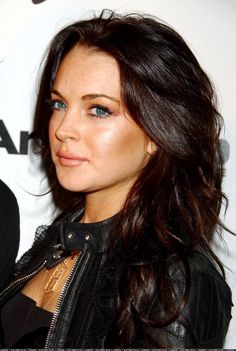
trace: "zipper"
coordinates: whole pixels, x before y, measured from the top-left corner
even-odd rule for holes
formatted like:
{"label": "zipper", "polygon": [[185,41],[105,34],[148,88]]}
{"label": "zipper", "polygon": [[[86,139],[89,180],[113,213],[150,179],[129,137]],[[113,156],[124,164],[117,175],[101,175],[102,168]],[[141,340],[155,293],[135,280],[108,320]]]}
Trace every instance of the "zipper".
{"label": "zipper", "polygon": [[22,276],[18,278],[9,284],[0,294],[0,301],[6,296],[7,292],[11,290],[14,287],[21,283],[30,279],[36,275],[46,264],[46,260],[44,258],[44,261],[33,271],[32,272]]}
{"label": "zipper", "polygon": [[[56,322],[57,318],[59,314],[61,305],[67,289],[73,275],[75,271],[77,264],[79,261],[81,257],[81,252],[79,252],[79,254],[71,270],[65,283],[59,296],[57,304],[52,318],[48,333],[45,344],[44,349],[48,349],[48,347],[51,335]],[[90,256],[90,253],[88,253],[84,263],[83,268],[86,266]],[[80,279],[84,271],[85,270],[81,268],[79,279]]]}

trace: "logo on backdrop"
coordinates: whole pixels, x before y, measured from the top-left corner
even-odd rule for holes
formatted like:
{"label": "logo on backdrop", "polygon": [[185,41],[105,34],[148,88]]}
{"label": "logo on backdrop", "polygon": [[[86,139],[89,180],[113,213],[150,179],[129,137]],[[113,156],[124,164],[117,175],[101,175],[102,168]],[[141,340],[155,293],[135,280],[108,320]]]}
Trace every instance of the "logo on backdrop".
{"label": "logo on backdrop", "polygon": [[[19,151],[17,151],[17,148],[6,127],[3,120],[0,120],[0,148],[5,148],[8,153],[11,154],[20,155],[24,155],[28,154],[28,143],[31,137],[31,134],[27,131],[20,131],[20,140]],[[225,163],[227,162],[230,156],[230,145],[228,141],[224,139],[220,139],[223,156],[224,162]]]}
{"label": "logo on backdrop", "polygon": [[19,152],[17,149],[11,137],[9,132],[6,127],[3,120],[0,120],[0,148],[5,148],[8,153],[9,154],[20,155],[24,155],[28,154],[28,144],[30,137],[30,135],[28,131],[20,131],[20,139]]}

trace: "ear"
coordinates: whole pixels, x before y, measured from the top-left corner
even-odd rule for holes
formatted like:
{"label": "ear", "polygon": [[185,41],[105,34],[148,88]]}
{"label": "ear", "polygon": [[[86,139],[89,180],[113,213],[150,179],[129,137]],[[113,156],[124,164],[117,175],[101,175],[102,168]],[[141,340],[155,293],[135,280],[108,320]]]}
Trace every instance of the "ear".
{"label": "ear", "polygon": [[157,145],[151,140],[149,139],[147,146],[147,152],[149,155],[150,156],[151,156],[155,153],[157,149]]}

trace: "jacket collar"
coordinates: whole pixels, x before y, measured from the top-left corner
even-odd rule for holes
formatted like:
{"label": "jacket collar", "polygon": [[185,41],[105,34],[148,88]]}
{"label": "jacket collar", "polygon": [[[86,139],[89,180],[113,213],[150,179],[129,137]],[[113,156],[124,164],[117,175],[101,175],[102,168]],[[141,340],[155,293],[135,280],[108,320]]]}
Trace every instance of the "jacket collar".
{"label": "jacket collar", "polygon": [[63,250],[67,251],[78,250],[83,250],[87,246],[92,246],[95,251],[100,252],[105,252],[108,247],[109,238],[114,221],[115,215],[105,220],[94,223],[80,223],[83,213],[82,209],[71,216],[63,220],[59,223],[59,236],[60,244]]}

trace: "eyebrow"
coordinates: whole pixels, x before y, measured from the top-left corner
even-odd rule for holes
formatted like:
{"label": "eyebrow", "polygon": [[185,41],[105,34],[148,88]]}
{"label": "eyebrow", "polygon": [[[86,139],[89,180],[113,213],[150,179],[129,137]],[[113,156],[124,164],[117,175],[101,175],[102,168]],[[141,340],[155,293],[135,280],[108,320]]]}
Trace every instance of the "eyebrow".
{"label": "eyebrow", "polygon": [[[108,95],[104,94],[87,94],[83,96],[82,95],[82,100],[86,100],[85,101],[94,99],[104,97],[102,98],[106,98],[109,99],[118,103],[119,103],[121,102],[117,99]],[[55,94],[62,98],[62,99],[64,98],[61,93],[57,90],[56,89],[52,89],[51,93]]]}
{"label": "eyebrow", "polygon": [[61,93],[57,90],[56,89],[52,89],[51,92],[51,94],[54,94],[59,96],[60,98],[64,99],[64,98]]}
{"label": "eyebrow", "polygon": [[117,99],[113,97],[109,96],[105,94],[87,94],[83,96],[82,99],[83,100],[89,100],[98,98],[103,97],[109,99],[118,103],[119,103],[121,102]]}

